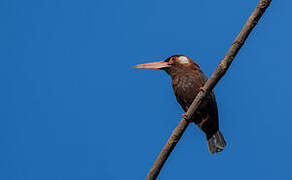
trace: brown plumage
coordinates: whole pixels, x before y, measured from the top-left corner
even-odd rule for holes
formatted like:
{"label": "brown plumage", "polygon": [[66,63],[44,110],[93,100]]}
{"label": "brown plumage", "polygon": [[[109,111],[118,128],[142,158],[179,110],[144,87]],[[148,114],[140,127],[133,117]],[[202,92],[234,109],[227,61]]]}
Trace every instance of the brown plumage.
{"label": "brown plumage", "polygon": [[[207,80],[207,76],[203,73],[198,65],[188,57],[181,55],[174,55],[163,61],[156,62],[152,63],[148,63],[135,66],[136,68],[157,69],[161,69],[167,72],[171,76],[172,80],[172,86],[177,100],[185,112],[186,112],[192,103],[194,99],[199,92],[201,88]],[[219,130],[218,112],[217,107],[215,96],[213,90],[201,105],[194,115],[192,120],[201,130],[205,132],[208,142],[209,150],[211,154],[222,151],[226,144],[224,138]]]}

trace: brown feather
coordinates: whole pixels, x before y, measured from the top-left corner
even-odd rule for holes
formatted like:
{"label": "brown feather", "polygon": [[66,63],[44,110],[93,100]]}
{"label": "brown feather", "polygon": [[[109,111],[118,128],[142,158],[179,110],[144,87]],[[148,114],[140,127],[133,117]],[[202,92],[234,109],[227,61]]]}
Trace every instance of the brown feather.
{"label": "brown feather", "polygon": [[[198,65],[194,62],[191,59],[189,64],[184,64],[174,63],[174,65],[166,70],[172,79],[172,86],[177,100],[185,112],[186,112],[196,96],[199,92],[201,88],[207,80],[207,76],[203,73]],[[219,129],[218,124],[218,112],[214,92],[212,92],[206,99],[202,104],[192,120],[206,133],[208,139]],[[171,57],[179,57],[179,55]]]}

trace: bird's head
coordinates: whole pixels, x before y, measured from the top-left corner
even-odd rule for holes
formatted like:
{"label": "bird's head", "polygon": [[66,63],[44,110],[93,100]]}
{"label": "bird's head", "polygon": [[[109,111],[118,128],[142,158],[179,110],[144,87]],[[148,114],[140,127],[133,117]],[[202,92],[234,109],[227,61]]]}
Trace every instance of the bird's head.
{"label": "bird's head", "polygon": [[164,70],[168,73],[180,69],[180,70],[195,69],[199,69],[199,66],[193,61],[188,57],[183,55],[174,55],[170,57],[163,61],[159,61],[150,63],[141,64],[134,66],[134,68],[151,69],[157,69]]}

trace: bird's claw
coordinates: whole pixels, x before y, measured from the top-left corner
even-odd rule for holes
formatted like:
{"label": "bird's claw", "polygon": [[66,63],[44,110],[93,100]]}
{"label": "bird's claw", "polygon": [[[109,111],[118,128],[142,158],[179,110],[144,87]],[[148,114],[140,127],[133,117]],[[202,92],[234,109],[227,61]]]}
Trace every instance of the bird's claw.
{"label": "bird's claw", "polygon": [[199,90],[203,92],[205,92],[205,89],[202,87],[200,87]]}
{"label": "bird's claw", "polygon": [[187,119],[187,115],[184,113],[183,112],[182,117],[185,119]]}

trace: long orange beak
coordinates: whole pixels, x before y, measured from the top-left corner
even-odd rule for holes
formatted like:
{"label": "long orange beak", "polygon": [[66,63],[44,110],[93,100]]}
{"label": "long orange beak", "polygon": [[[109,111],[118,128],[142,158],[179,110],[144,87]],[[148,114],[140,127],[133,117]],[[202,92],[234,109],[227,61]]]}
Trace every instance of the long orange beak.
{"label": "long orange beak", "polygon": [[150,63],[140,64],[132,67],[134,68],[149,69],[159,69],[171,67],[171,64],[167,63],[169,62],[161,61],[157,61],[159,62],[154,62]]}

